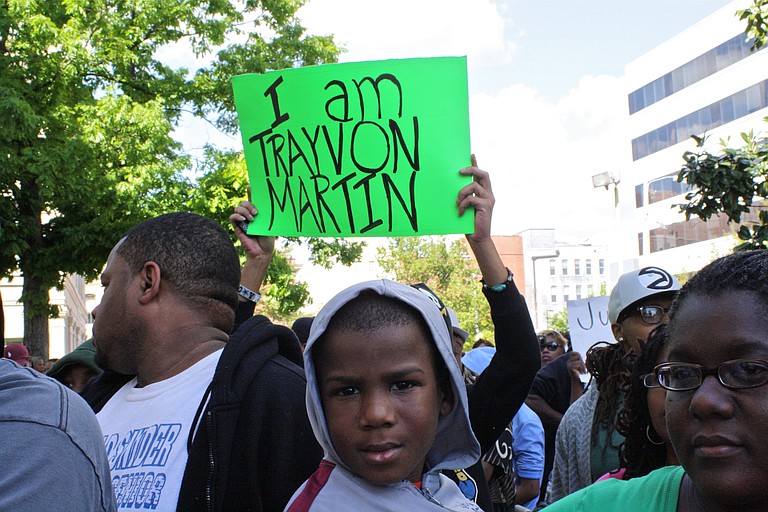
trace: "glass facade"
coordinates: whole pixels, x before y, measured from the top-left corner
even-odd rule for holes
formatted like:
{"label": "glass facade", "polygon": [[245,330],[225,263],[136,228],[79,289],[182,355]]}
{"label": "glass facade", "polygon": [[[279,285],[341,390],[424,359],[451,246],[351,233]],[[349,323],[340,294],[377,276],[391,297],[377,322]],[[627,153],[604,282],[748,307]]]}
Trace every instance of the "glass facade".
{"label": "glass facade", "polygon": [[633,114],[739,61],[753,53],[751,49],[752,42],[746,42],[743,32],[661,77],[630,93],[628,97],[630,114]]}
{"label": "glass facade", "polygon": [[692,135],[701,135],[707,131],[735,120],[762,109],[768,107],[768,79],[754,85],[654,130],[632,140],[632,148],[633,160],[637,160],[688,139]]}
{"label": "glass facade", "polygon": [[[667,225],[666,227],[649,230],[649,249],[652,253],[684,246],[694,243],[718,238],[738,230],[739,224],[729,223],[726,215],[721,215],[705,221],[695,218]],[[742,214],[741,223],[749,225],[759,221],[757,208],[753,207],[748,214]]]}
{"label": "glass facade", "polygon": [[648,183],[648,204],[652,204],[690,191],[694,188],[686,183],[677,181],[677,173],[673,173],[653,180]]}

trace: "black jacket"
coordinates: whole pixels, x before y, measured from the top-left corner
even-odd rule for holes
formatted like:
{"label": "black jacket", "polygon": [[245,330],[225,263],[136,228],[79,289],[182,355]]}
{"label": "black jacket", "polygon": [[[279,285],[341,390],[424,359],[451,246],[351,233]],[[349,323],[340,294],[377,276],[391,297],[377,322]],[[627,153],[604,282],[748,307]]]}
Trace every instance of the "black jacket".
{"label": "black jacket", "polygon": [[[294,334],[289,328],[272,324],[265,316],[254,316],[241,325],[226,344],[211,383],[209,399],[202,414],[199,428],[192,442],[178,500],[177,511],[228,511],[281,512],[294,491],[314,472],[322,458],[322,451],[315,439],[306,413],[305,402],[306,381],[303,373],[300,347]],[[97,412],[128,379],[108,375],[95,381],[82,394]]]}
{"label": "black jacket", "polygon": [[[540,366],[540,352],[535,331],[524,298],[513,283],[509,283],[504,291],[496,292],[484,288],[483,292],[489,304],[495,333],[496,351],[489,365],[477,379],[474,385],[468,387],[468,407],[471,426],[484,454],[491,449],[514,417],[527,396],[532,382]],[[485,511],[494,511],[484,474],[481,461],[464,470],[475,481],[476,503]],[[466,477],[451,471],[443,472],[464,490],[465,486],[473,487],[471,483],[465,481]]]}

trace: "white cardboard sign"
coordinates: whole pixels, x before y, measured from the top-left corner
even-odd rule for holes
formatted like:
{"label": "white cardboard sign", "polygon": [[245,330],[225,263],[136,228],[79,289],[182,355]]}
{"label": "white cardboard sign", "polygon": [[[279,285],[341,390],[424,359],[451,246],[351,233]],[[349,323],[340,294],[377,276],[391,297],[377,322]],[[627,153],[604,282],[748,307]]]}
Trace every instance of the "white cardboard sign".
{"label": "white cardboard sign", "polygon": [[608,296],[600,296],[583,299],[567,301],[567,312],[569,329],[573,350],[579,352],[584,358],[588,349],[594,344],[601,341],[615,342],[611,329],[611,325],[608,319]]}

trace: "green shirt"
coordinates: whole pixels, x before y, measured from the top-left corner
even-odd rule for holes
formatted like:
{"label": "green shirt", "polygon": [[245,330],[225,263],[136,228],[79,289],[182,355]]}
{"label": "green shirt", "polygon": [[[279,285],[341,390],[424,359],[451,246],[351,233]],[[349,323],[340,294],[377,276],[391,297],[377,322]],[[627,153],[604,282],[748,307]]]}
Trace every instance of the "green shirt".
{"label": "green shirt", "polygon": [[625,481],[611,478],[591,485],[564,498],[546,507],[547,512],[573,511],[578,512],[676,512],[681,482],[684,474],[683,468],[679,466],[666,466],[652,472],[645,476]]}

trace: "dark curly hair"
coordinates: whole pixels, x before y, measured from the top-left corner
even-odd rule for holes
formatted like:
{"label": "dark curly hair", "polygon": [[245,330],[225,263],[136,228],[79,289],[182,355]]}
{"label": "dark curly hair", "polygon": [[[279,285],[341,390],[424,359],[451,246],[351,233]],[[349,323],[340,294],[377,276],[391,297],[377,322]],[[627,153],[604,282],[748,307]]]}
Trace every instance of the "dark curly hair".
{"label": "dark curly hair", "polygon": [[593,445],[597,444],[597,433],[600,428],[606,429],[608,442],[603,448],[603,457],[609,444],[616,424],[616,414],[620,404],[620,399],[627,390],[632,366],[637,355],[626,347],[624,343],[618,343],[598,342],[589,349],[586,356],[585,365],[597,384],[599,393],[598,400],[596,405],[591,435]]}
{"label": "dark curly hair", "polygon": [[641,376],[648,373],[652,372],[665,348],[668,332],[668,327],[662,324],[651,332],[647,341],[643,346],[633,366],[623,408],[618,417],[616,430],[626,438],[619,449],[619,458],[620,466],[626,469],[625,479],[643,476],[654,470],[666,465],[667,448],[665,444],[653,444],[648,437],[648,428],[653,429],[650,415],[647,405],[647,398],[648,390],[642,383]]}
{"label": "dark curly hair", "polygon": [[670,335],[674,334],[674,319],[678,311],[690,295],[698,295],[712,297],[717,297],[727,292],[738,291],[752,291],[762,300],[764,304],[768,305],[768,251],[764,250],[738,252],[719,258],[704,267],[693,276],[681,289],[674,300],[669,314],[670,318]]}

